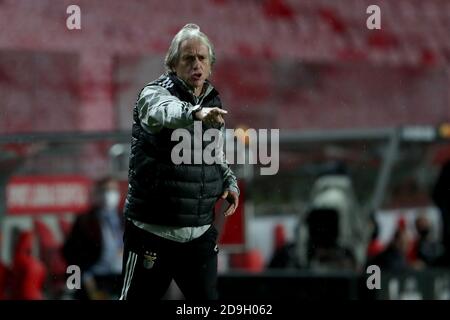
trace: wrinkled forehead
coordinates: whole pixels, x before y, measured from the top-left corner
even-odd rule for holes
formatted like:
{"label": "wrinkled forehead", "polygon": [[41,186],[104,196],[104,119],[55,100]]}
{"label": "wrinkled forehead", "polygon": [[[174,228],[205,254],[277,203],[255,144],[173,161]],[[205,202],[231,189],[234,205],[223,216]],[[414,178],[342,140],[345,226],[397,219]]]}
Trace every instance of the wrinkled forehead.
{"label": "wrinkled forehead", "polygon": [[180,46],[180,51],[182,56],[187,55],[204,55],[209,56],[209,52],[208,47],[201,39],[195,38],[191,38],[193,39],[188,39],[183,41]]}

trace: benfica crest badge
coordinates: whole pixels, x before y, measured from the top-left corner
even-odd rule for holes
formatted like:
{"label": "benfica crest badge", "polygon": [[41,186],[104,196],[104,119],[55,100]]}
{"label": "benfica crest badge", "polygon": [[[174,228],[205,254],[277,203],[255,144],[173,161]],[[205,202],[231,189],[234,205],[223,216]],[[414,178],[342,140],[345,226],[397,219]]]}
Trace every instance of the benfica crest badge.
{"label": "benfica crest badge", "polygon": [[145,269],[151,269],[153,266],[157,258],[157,254],[153,252],[150,252],[146,251],[143,258],[143,265]]}

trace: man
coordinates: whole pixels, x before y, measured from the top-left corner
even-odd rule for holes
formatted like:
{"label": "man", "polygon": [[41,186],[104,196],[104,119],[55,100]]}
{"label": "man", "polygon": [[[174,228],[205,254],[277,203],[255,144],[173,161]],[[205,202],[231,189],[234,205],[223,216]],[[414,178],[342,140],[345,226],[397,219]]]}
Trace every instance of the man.
{"label": "man", "polygon": [[[237,208],[239,191],[235,177],[224,158],[222,149],[219,155],[220,163],[208,164],[201,162],[175,164],[172,160],[172,151],[178,141],[173,141],[172,134],[177,129],[189,129],[192,148],[182,152],[194,153],[200,151],[195,149],[194,121],[202,122],[202,131],[212,128],[220,128],[222,135],[224,131],[224,114],[218,93],[208,80],[215,60],[214,48],[206,36],[197,25],[188,24],[176,34],[165,57],[166,73],[143,88],[135,105],[129,171],[129,186],[125,209],[126,224],[124,237],[125,249],[123,264],[123,285],[121,299],[161,299],[173,279],[187,299],[217,300],[217,231],[213,225],[215,204],[219,198],[226,199],[229,203],[224,216],[232,215]],[[202,152],[208,145],[204,142],[200,142]]]}
{"label": "man", "polygon": [[92,197],[92,208],[85,214],[80,215],[76,220],[70,233],[63,246],[63,254],[68,264],[79,266],[82,272],[82,289],[77,292],[76,298],[93,300],[118,298],[120,291],[120,280],[122,267],[123,249],[123,224],[119,215],[120,187],[116,179],[108,176],[98,180],[95,185]]}

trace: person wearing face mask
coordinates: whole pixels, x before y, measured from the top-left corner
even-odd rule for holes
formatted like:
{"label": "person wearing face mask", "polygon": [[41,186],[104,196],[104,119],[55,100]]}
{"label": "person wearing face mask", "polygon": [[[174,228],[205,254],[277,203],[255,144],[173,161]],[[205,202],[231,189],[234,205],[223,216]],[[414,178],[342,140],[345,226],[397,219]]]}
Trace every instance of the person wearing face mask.
{"label": "person wearing face mask", "polygon": [[123,248],[123,227],[120,206],[121,195],[118,180],[108,176],[97,181],[94,187],[92,199],[92,208],[88,213],[80,215],[76,220],[70,233],[63,246],[63,253],[68,265],[79,265],[82,275],[82,287],[76,297],[80,299],[117,299],[120,289],[120,277],[122,268]]}

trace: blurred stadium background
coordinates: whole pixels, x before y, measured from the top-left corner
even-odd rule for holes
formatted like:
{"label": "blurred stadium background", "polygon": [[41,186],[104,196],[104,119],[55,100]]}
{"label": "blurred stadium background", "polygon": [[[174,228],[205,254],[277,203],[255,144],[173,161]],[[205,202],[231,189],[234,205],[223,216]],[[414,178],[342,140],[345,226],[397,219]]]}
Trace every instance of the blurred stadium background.
{"label": "blurred stadium background", "polygon": [[[215,44],[218,59],[212,78],[229,113],[226,120],[228,128],[280,129],[280,170],[275,176],[261,176],[255,166],[234,165],[242,190],[240,211],[224,223],[220,221],[219,289],[222,298],[309,299],[450,299],[450,266],[441,257],[445,251],[442,213],[433,200],[432,192],[444,164],[450,159],[450,1],[446,0],[339,0],[210,0],[206,1],[0,0],[0,299],[12,298],[9,279],[18,273],[29,277],[29,298],[56,299],[71,298],[65,287],[67,266],[59,251],[75,216],[86,210],[92,181],[110,172],[120,177],[125,195],[132,110],[138,90],[163,72],[163,58],[173,36],[185,23],[197,23]],[[397,233],[403,234],[409,247],[402,252],[409,266],[398,271],[382,267],[382,290],[369,290],[366,286],[368,259],[387,248]],[[430,241],[437,245],[429,262],[412,253],[418,234],[415,226],[418,217],[427,220],[431,228]],[[367,6],[377,4],[381,10],[381,30],[369,30],[366,26]],[[66,29],[67,7],[72,4],[81,7],[81,30]],[[34,261],[22,269],[14,264],[15,253],[28,247]],[[337,228],[335,241],[341,251],[330,253],[327,244],[321,244],[321,232],[331,232]],[[315,230],[313,212],[321,219]],[[320,256],[319,245],[325,245],[325,256]],[[311,244],[317,231],[320,244]],[[179,297],[175,287],[172,298]]]}

